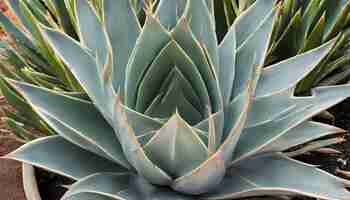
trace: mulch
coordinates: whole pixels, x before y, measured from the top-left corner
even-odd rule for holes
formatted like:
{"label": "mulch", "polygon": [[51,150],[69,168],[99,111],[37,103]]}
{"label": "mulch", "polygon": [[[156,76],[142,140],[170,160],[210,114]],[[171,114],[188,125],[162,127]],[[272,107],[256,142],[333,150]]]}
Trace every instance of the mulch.
{"label": "mulch", "polygon": [[[0,182],[1,200],[26,200],[23,189],[22,184],[21,164],[15,161],[0,159]],[[0,121],[0,156],[4,156],[17,148],[22,144],[11,138],[11,134],[2,121]],[[3,97],[0,100],[0,117],[5,116],[2,110],[4,107],[8,108],[6,102]]]}
{"label": "mulch", "polygon": [[[25,197],[22,185],[21,164],[15,161],[11,161],[3,159],[0,159],[0,181],[1,199],[6,200],[25,200]],[[0,139],[0,156],[6,155],[6,154],[20,146],[20,144],[12,139],[5,138],[1,138],[3,139]]]}

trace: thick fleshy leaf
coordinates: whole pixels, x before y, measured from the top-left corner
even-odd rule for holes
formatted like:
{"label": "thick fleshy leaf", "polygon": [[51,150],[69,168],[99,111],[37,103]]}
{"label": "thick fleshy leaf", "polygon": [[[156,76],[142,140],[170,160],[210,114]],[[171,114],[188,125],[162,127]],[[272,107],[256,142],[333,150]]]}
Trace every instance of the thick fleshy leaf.
{"label": "thick fleshy leaf", "polygon": [[[325,149],[325,148],[332,145],[336,145],[342,143],[346,141],[343,137],[332,137],[334,138],[327,139],[323,139],[311,142],[304,145],[302,147],[295,150],[292,150],[286,153],[286,155],[290,157],[294,157],[302,155],[313,151],[319,151],[320,153],[325,150],[326,152],[329,150]],[[332,150],[334,151],[329,153],[335,153],[336,150]],[[331,149],[330,151],[332,151]],[[339,153],[338,151],[337,153]]]}
{"label": "thick fleshy leaf", "polygon": [[[295,85],[304,77],[316,67],[317,67],[319,63],[334,45],[334,41],[331,41],[319,48],[294,57],[264,69],[261,75],[255,95],[251,110],[248,116],[248,120],[245,127],[249,127],[258,125],[274,119],[284,113],[289,111],[295,106],[291,97],[293,94]],[[276,84],[268,78],[273,76],[273,77],[281,77],[280,84]],[[293,70],[293,77],[290,73],[290,70]],[[287,74],[283,76],[279,74]],[[299,74],[295,76],[294,74]]]}
{"label": "thick fleshy leaf", "polygon": [[216,35],[215,28],[214,16],[209,11],[205,0],[198,0],[196,1],[190,0],[184,12],[184,16],[188,21],[191,29],[193,33],[197,40],[201,43],[202,47],[207,51],[208,55],[209,62],[212,63],[216,75],[218,73],[219,60],[217,44],[218,43]]}
{"label": "thick fleshy leaf", "polygon": [[[238,140],[246,118],[246,114],[248,110],[250,101],[250,86],[248,89],[234,100],[230,105],[229,110],[225,115],[225,117],[228,116],[227,120],[232,122],[230,126],[224,127],[227,129],[227,133],[224,136],[224,141],[215,153],[212,154],[209,159],[204,162],[198,167],[189,173],[175,180],[172,186],[174,190],[191,194],[201,194],[211,190],[216,187],[220,183],[224,176],[226,171],[226,167],[229,163],[231,159],[233,151],[235,148]],[[210,128],[208,127],[210,133]]]}
{"label": "thick fleshy leaf", "polygon": [[[164,93],[159,94],[163,97],[159,101],[156,106],[153,101],[152,110],[147,110],[150,116],[159,118],[166,119],[170,117],[177,111],[185,120],[187,122],[192,125],[197,123],[203,119],[202,113],[204,109],[198,110],[195,106],[196,102],[189,98],[192,96],[187,96],[187,94],[194,94],[189,92],[185,93],[186,88],[184,88],[186,82],[180,82],[186,79],[180,77],[184,77],[182,76],[180,71],[176,69],[176,73],[171,82],[165,89]],[[201,103],[198,104],[201,105]],[[196,95],[191,95],[194,96]]]}
{"label": "thick fleshy leaf", "polygon": [[[318,48],[296,56],[271,66],[263,69],[255,94],[255,98],[258,98],[271,95],[285,90],[293,87],[301,80],[313,70],[329,52],[333,48],[335,40],[333,40],[325,44]],[[275,83],[278,82],[278,84]]]}
{"label": "thick fleshy leaf", "polygon": [[345,133],[346,131],[336,127],[325,124],[319,123],[317,122],[307,121],[292,129],[272,143],[264,148],[261,152],[281,152],[289,149],[290,148],[312,141],[319,138],[335,134],[341,133]]}
{"label": "thick fleshy leaf", "polygon": [[59,94],[55,92],[27,84],[16,82],[12,82],[12,85],[24,96],[43,119],[60,135],[64,138],[82,148],[90,151],[108,159],[116,162],[126,167],[130,167],[122,151],[121,146],[116,137],[113,129],[105,120],[95,107],[91,103],[74,98]]}
{"label": "thick fleshy leaf", "polygon": [[178,20],[182,15],[186,7],[188,0],[175,0],[177,1],[169,0],[160,0],[157,9],[155,13],[159,18],[160,22],[163,26],[169,30],[171,30],[178,22]]}
{"label": "thick fleshy leaf", "polygon": [[344,188],[349,185],[349,181],[344,180],[322,171],[313,166],[307,165],[298,161],[293,160],[281,154],[268,154],[254,157],[238,164],[230,169],[230,173],[224,180],[217,190],[212,192],[202,199],[212,200],[231,199],[235,199],[247,197],[270,195],[302,195],[322,199],[335,199],[344,200],[349,199],[350,193]]}
{"label": "thick fleshy leaf", "polygon": [[269,145],[285,134],[290,130],[294,128],[313,116],[346,99],[349,95],[350,85],[343,85],[341,86],[324,87],[316,88],[313,92],[313,96],[307,97],[290,97],[293,99],[295,106],[291,111],[285,113],[278,118],[256,126],[245,128],[240,139],[234,155],[234,163],[258,153],[266,146]]}
{"label": "thick fleshy leaf", "polygon": [[236,56],[236,50],[237,46],[236,41],[236,33],[235,26],[231,26],[230,30],[229,31],[224,38],[219,47],[219,70],[218,77],[223,98],[224,104],[225,106],[229,103],[231,98],[234,81],[235,76]]}
{"label": "thick fleshy leaf", "polygon": [[131,186],[131,182],[138,177],[135,175],[124,173],[99,173],[92,175],[85,178],[72,185],[69,190],[62,198],[62,200],[70,199],[75,196],[84,193],[99,194],[103,196],[107,196],[114,199],[137,200],[141,198],[141,193],[137,192],[137,188]]}
{"label": "thick fleshy leaf", "polygon": [[96,66],[101,73],[101,69],[104,65],[107,59],[108,49],[108,39],[102,24],[98,18],[96,12],[92,6],[90,2],[83,0],[84,1],[78,0],[76,3],[75,11],[77,20],[77,24],[80,37],[80,42],[90,50],[93,55],[97,57],[99,62],[99,66]]}
{"label": "thick fleshy leaf", "polygon": [[49,136],[51,137],[40,138],[24,145],[15,151],[5,156],[4,158],[16,160],[30,164],[76,180],[78,180],[87,176],[100,172],[115,172],[117,173],[126,171],[126,169],[121,167],[117,164],[114,163],[94,154],[84,150],[81,148],[67,141],[60,136]]}
{"label": "thick fleshy leaf", "polygon": [[275,0],[258,0],[247,10],[240,15],[236,20],[234,25],[237,32],[236,33],[237,45],[238,49],[241,46],[254,35],[263,23],[264,23],[266,16],[270,15],[272,9],[273,11]]}
{"label": "thick fleshy leaf", "polygon": [[144,151],[136,136],[135,132],[133,128],[130,124],[130,120],[125,112],[124,106],[121,103],[120,97],[116,96],[114,112],[114,128],[118,137],[118,138],[121,143],[124,153],[129,162],[136,170],[140,175],[144,177],[149,181],[154,184],[161,185],[169,185],[173,179],[169,175],[152,162],[147,156]]}
{"label": "thick fleshy leaf", "polygon": [[[248,88],[244,93],[237,98],[237,100],[232,102],[230,109],[231,112],[226,114],[230,117],[229,118],[233,123],[232,127],[227,127],[229,131],[228,135],[225,136],[225,140],[224,142],[215,153],[211,154],[209,158],[199,166],[190,172],[179,178],[175,180],[171,186],[174,190],[189,194],[201,194],[211,190],[216,187],[220,183],[224,176],[226,171],[226,166],[229,162],[232,154],[237,142],[245,121],[246,113],[248,111],[250,99],[250,91]],[[210,129],[209,126],[210,122],[208,125],[208,129]]]}
{"label": "thick fleshy leaf", "polygon": [[263,124],[283,116],[284,114],[289,112],[296,107],[295,103],[292,97],[294,93],[294,88],[279,92],[269,96],[253,99],[251,107],[246,121],[245,128],[256,126]]}
{"label": "thick fleshy leaf", "polygon": [[175,41],[171,41],[163,48],[159,54],[155,59],[142,79],[139,87],[138,92],[136,108],[139,112],[144,112],[148,106],[157,95],[161,87],[162,83],[171,71],[176,67],[183,75],[189,82],[192,85],[195,95],[199,97],[201,101],[201,105],[210,105],[209,95],[204,81],[201,76],[197,68],[190,58],[181,48]]}
{"label": "thick fleshy leaf", "polygon": [[187,194],[192,194],[196,195],[205,193],[214,189],[220,184],[222,180],[225,175],[226,169],[225,164],[224,155],[220,153],[214,153],[209,159],[204,162],[199,166],[190,172],[181,177],[177,178],[172,184],[171,187],[176,191]]}
{"label": "thick fleshy leaf", "polygon": [[203,105],[201,105],[201,101],[199,97],[194,93],[194,89],[190,82],[179,69],[175,66],[163,82],[159,91],[159,95],[162,95],[164,100],[164,94],[166,94],[171,87],[171,84],[174,84],[174,82],[178,82],[181,86],[181,90],[185,98],[195,107],[197,111],[201,111],[204,110]]}
{"label": "thick fleshy leaf", "polygon": [[127,77],[125,85],[125,103],[127,107],[133,108],[135,107],[137,98],[137,91],[139,84],[143,78],[149,67],[159,54],[162,49],[168,44],[171,39],[169,34],[153,16],[147,16],[147,18],[141,34],[138,39],[135,47],[132,54],[126,70],[126,77]]}
{"label": "thick fleshy leaf", "polygon": [[[214,131],[215,133],[214,138],[211,138],[211,140],[213,140],[215,144],[215,150],[219,147],[223,139],[224,125],[225,124],[224,117],[224,113],[223,111],[219,111],[219,112],[212,114],[206,119],[195,125],[194,127],[203,131],[207,133],[208,133],[208,137],[210,135],[209,133],[210,131]],[[210,129],[213,128],[213,130]]]}
{"label": "thick fleshy leaf", "polygon": [[[243,91],[247,85],[250,80],[251,82],[252,91],[254,92],[264,63],[267,52],[272,31],[275,19],[276,12],[276,8],[274,9],[270,9],[268,13],[262,17],[258,17],[254,20],[259,22],[257,29],[246,40],[246,41],[239,46],[239,43],[237,43],[236,63],[236,67],[232,97],[233,98],[235,97]],[[236,26],[235,31],[239,31],[241,24],[238,22],[232,26]],[[238,41],[238,37],[240,33],[236,33],[237,42]],[[261,21],[257,19],[265,18]],[[273,0],[267,0],[266,2],[269,2]],[[262,2],[266,1],[259,1],[256,3]]]}
{"label": "thick fleshy leaf", "polygon": [[215,154],[221,154],[224,160],[226,165],[231,161],[232,155],[237,145],[238,141],[241,136],[250,106],[251,102],[251,86],[248,85],[246,90],[244,91],[231,102],[229,106],[227,106],[225,110],[224,120],[232,123],[226,123],[224,127],[223,138],[223,142]]}
{"label": "thick fleshy leaf", "polygon": [[135,13],[131,5],[129,0],[104,0],[103,4],[104,22],[106,26],[106,30],[108,34],[112,48],[113,54],[113,85],[116,90],[120,90],[123,94],[124,88],[126,71],[128,62],[136,43],[136,41],[139,36],[141,29],[139,22]]}
{"label": "thick fleshy leaf", "polygon": [[[167,172],[174,177],[180,177],[191,171],[197,167],[208,158],[208,150],[195,131],[177,114],[174,114],[169,120],[163,127],[156,132],[156,133],[143,148],[146,153],[151,160],[158,166]],[[190,154],[187,152],[191,152]]]}
{"label": "thick fleshy leaf", "polygon": [[58,31],[47,28],[46,27],[43,31],[47,41],[48,41],[55,52],[63,61],[70,69],[70,70],[81,84],[89,96],[97,105],[106,116],[110,117],[110,111],[106,105],[110,100],[109,98],[105,98],[104,90],[102,84],[101,75],[96,65],[97,65],[96,59],[88,52],[89,50],[85,48],[79,43],[65,34]]}
{"label": "thick fleshy leaf", "polygon": [[125,106],[123,106],[121,107],[126,116],[127,120],[128,119],[130,127],[132,128],[137,137],[144,134],[155,131],[162,127],[163,124],[164,123],[157,119],[155,119],[137,112]]}
{"label": "thick fleshy leaf", "polygon": [[[166,188],[161,188],[154,186],[150,184],[140,177],[136,175],[125,174],[111,173],[100,173],[85,178],[79,181],[71,186],[69,191],[65,194],[62,200],[78,200],[81,198],[76,198],[76,196],[84,196],[88,194],[94,194],[97,200],[99,200],[99,195],[111,198],[117,200],[138,200],[142,199],[147,200],[152,200],[156,199],[163,200],[193,200],[193,198],[189,196],[182,195],[171,190]],[[102,200],[106,200],[103,197]]]}
{"label": "thick fleshy leaf", "polygon": [[173,38],[181,47],[191,59],[196,66],[202,77],[206,85],[211,102],[212,112],[216,112],[222,108],[221,95],[219,89],[219,84],[214,72],[214,68],[213,64],[207,58],[206,52],[201,45],[200,40],[197,40],[191,29],[189,25],[188,19],[184,16],[178,21],[178,23],[175,28],[171,31],[171,35]]}

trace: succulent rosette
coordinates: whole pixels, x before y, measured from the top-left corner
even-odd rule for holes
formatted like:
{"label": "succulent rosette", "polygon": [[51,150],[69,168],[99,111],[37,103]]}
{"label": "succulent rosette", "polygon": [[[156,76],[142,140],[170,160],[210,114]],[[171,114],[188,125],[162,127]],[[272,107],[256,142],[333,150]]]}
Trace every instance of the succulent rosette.
{"label": "succulent rosette", "polygon": [[72,1],[75,9],[74,17],[80,40],[75,40],[59,30],[40,26],[40,33],[51,49],[65,64],[87,93],[91,100],[85,100],[65,95],[59,92],[20,82],[8,80],[23,96],[46,123],[56,131],[59,135],[38,139],[23,146],[6,157],[49,170],[77,181],[64,196],[64,200],[96,199],[101,200],[145,200],[165,199],[169,200],[226,199],[271,195],[303,195],[325,199],[348,199],[350,195],[345,188],[349,182],[322,171],[313,166],[294,160],[282,152],[330,134],[344,132],[338,128],[308,120],[313,116],[350,96],[350,85],[315,88],[312,96],[295,97],[293,93],[297,83],[313,70],[335,44],[333,40],[322,46],[268,67],[263,68],[279,5],[272,0],[258,0],[236,20],[223,40],[218,44],[215,27],[213,0],[160,0],[156,7],[153,3],[146,8],[146,20],[142,26],[128,0],[101,0],[101,11],[97,11],[85,0]]}

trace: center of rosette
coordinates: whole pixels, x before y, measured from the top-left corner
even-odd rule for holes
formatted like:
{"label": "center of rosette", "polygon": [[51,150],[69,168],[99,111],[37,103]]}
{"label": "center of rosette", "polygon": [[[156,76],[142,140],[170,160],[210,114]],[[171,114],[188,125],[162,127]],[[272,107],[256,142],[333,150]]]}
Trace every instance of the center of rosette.
{"label": "center of rosette", "polygon": [[205,118],[211,110],[210,98],[205,84],[195,64],[186,54],[176,42],[171,41],[164,47],[148,68],[139,84],[136,97],[135,110],[146,115],[156,118],[166,119],[171,117],[174,113],[178,112],[182,118],[192,125],[197,124]]}

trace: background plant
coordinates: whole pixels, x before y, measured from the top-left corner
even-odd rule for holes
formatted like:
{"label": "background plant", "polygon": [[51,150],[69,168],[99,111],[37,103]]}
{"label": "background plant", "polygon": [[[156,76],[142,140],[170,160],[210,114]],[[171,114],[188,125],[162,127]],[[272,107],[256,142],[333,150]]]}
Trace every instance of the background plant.
{"label": "background plant", "polygon": [[29,104],[23,99],[15,89],[8,84],[4,77],[22,81],[63,92],[69,95],[85,97],[85,96],[79,84],[53,52],[51,48],[43,41],[42,34],[39,29],[38,24],[40,23],[50,27],[58,28],[65,32],[72,37],[77,38],[74,22],[71,17],[74,15],[72,12],[73,1],[67,1],[57,0],[53,1],[27,0],[11,0],[6,2],[12,13],[16,16],[16,20],[7,18],[2,12],[0,15],[0,20],[2,28],[6,33],[6,37],[1,42],[1,56],[0,69],[2,73],[0,81],[0,86],[2,93],[6,98],[9,104],[16,108],[16,113],[11,110],[5,110],[7,115],[4,119],[12,129],[15,134],[19,139],[27,141],[41,135],[40,134],[32,135],[29,130],[47,134],[54,134],[51,128],[49,128],[33,110]]}
{"label": "background plant", "polygon": [[[333,37],[337,37],[337,42],[331,52],[324,59],[314,71],[299,84],[296,93],[303,94],[310,92],[311,88],[322,85],[334,85],[349,82],[350,73],[348,49],[349,49],[349,41],[350,5],[349,1],[343,0],[336,1],[322,0],[285,0],[276,2],[281,2],[281,9],[275,29],[273,39],[271,42],[268,57],[265,64],[271,64],[296,55],[316,47],[328,41]],[[222,1],[216,1],[217,5],[217,9],[226,11],[224,12],[217,12],[217,18],[221,20],[226,21],[226,25],[231,25],[240,13],[250,6],[254,1],[247,1],[226,0]],[[217,23],[219,32],[227,32],[227,26],[223,23]]]}

